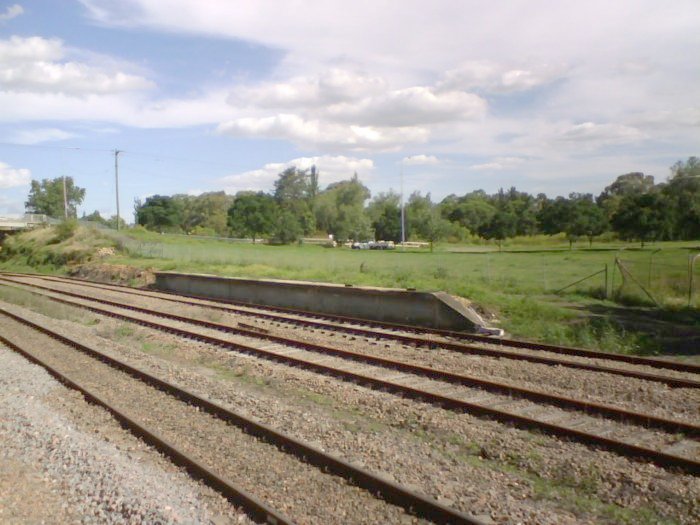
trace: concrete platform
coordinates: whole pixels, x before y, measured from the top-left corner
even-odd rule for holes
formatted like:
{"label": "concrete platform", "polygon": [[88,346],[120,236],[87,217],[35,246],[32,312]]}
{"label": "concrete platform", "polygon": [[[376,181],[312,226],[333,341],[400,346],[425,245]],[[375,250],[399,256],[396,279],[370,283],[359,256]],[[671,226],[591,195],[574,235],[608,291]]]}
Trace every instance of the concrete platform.
{"label": "concrete platform", "polygon": [[186,274],[171,272],[156,272],[155,288],[184,294],[302,310],[313,312],[434,328],[470,332],[482,332],[486,326],[484,320],[461,300],[444,292],[425,292],[401,289],[346,286],[334,284],[302,281],[262,280],[231,278],[200,274]]}

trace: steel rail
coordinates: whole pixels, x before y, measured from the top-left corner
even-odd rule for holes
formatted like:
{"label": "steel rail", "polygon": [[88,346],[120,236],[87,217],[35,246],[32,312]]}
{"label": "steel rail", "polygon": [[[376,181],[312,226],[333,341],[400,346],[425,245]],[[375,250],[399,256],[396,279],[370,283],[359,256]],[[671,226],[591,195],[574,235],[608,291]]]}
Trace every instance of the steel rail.
{"label": "steel rail", "polygon": [[[476,387],[486,390],[527,399],[533,401],[547,403],[561,408],[578,410],[587,413],[592,413],[649,427],[657,428],[670,432],[682,432],[690,436],[700,436],[700,426],[686,422],[628,410],[613,406],[590,402],[521,387],[505,383],[491,381],[474,376],[459,374],[447,371],[335,348],[260,332],[187,317],[97,298],[46,288],[56,293],[69,295],[119,308],[195,325],[214,330],[267,340],[317,353],[336,356],[345,359],[367,363],[385,368],[398,370],[454,384],[470,387]],[[81,307],[81,303],[74,303],[69,301],[64,304]],[[49,299],[54,299],[48,295],[38,294]]]}
{"label": "steel rail", "polygon": [[[0,274],[29,277],[58,282],[70,281],[88,287],[154,298],[174,302],[206,307],[261,318],[329,330],[341,331],[367,337],[394,340],[411,345],[446,348],[458,352],[464,349],[475,351],[482,348],[459,343],[429,339],[371,330],[343,325],[330,324],[316,319],[329,319],[344,323],[368,325],[383,329],[435,335],[446,337],[472,340],[489,344],[590,358],[615,361],[683,372],[700,373],[700,365],[670,361],[662,359],[598,351],[588,349],[553,345],[446,330],[436,329],[350,317],[243,302],[161,290],[156,290],[152,292],[177,297],[186,297],[203,301],[281,312],[286,315],[278,315],[213,305],[204,305],[188,300],[162,297],[138,291],[132,287],[123,285],[92,282],[74,278],[0,272]],[[312,317],[317,320],[291,318],[287,315],[295,315]],[[509,353],[503,358],[511,358],[514,354]],[[517,360],[523,354],[515,354]]]}
{"label": "steel rail", "polygon": [[[333,473],[366,490],[373,494],[380,494],[385,501],[401,507],[413,514],[430,520],[436,523],[482,525],[483,522],[467,514],[442,504],[431,498],[415,492],[397,483],[385,479],[371,472],[330,454],[310,444],[300,440],[242,414],[228,409],[174,384],[154,376],[147,372],[30,321],[0,307],[0,313],[10,318],[128,374],[170,395],[199,408],[216,417],[232,424],[249,434],[272,444],[303,461]],[[282,523],[292,523],[276,517],[276,512],[269,509],[264,517],[270,516]],[[0,340],[13,348],[18,347],[0,335]],[[187,459],[183,452],[177,453]]]}
{"label": "steel rail", "polygon": [[[502,350],[476,347],[466,349],[461,345],[449,345],[457,348],[447,348],[468,355],[485,355],[491,357],[504,357],[553,366],[559,366],[596,372],[601,372],[666,384],[671,387],[686,388],[700,388],[700,382],[690,379],[673,377],[631,370],[595,365],[539,356],[516,354]],[[264,336],[260,333],[210,322],[197,320],[186,317],[151,310],[141,309],[142,312],[157,316],[195,324],[222,331],[242,333],[246,331],[247,335],[258,338],[263,337],[273,338],[277,336]],[[47,287],[32,283],[18,282],[0,276],[0,282],[10,282],[14,284],[42,290],[128,309],[139,311],[138,307],[133,306],[66,291]],[[311,349],[312,344],[285,338],[278,338],[287,344],[304,345]],[[440,342],[439,347],[445,346]],[[79,302],[73,306],[80,306]]]}
{"label": "steel rail", "polygon": [[[18,353],[31,362],[42,367],[52,376],[64,385],[81,393],[90,403],[103,407],[124,427],[171,459],[176,464],[186,469],[191,476],[202,481],[207,485],[221,494],[232,503],[245,509],[247,514],[257,520],[272,524],[280,524],[295,525],[292,520],[269,506],[231,481],[224,478],[191,457],[148,427],[141,424],[103,399],[97,394],[68,377],[29,351],[0,335],[0,343]],[[0,308],[0,313],[7,314],[4,310]]]}
{"label": "steel rail", "polygon": [[[700,462],[695,460],[624,442],[602,436],[482,405],[390,381],[317,363],[222,339],[213,337],[123,314],[82,304],[83,309],[189,339],[199,341],[232,351],[245,353],[308,370],[314,371],[354,383],[358,383],[382,391],[386,391],[409,398],[431,403],[453,411],[462,411],[479,416],[489,417],[503,423],[510,423],[522,428],[539,430],[587,444],[598,446],[626,456],[642,458],[665,467],[676,467],[695,475],[700,474]],[[58,302],[72,304],[67,300],[52,298]]]}

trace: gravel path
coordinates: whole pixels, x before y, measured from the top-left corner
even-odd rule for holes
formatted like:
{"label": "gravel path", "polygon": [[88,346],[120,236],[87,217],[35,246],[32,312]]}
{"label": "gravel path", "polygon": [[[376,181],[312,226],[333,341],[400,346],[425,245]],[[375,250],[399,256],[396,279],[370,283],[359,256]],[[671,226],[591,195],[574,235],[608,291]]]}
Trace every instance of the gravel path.
{"label": "gravel path", "polygon": [[[125,325],[109,319],[89,328],[66,321],[54,321],[20,308],[9,308],[22,315],[115,354],[133,363],[240,411],[247,411],[266,422],[375,470],[389,473],[394,479],[462,509],[491,517],[502,523],[613,523],[623,521],[619,513],[630,523],[656,523],[654,515],[674,517],[680,523],[693,523],[700,519],[698,479],[672,473],[649,464],[633,462],[613,454],[462,415],[449,414],[443,410],[280,365],[223,352],[214,347],[139,328],[127,333]],[[143,354],[143,350],[157,353],[158,357]]]}
{"label": "gravel path", "polygon": [[175,444],[189,455],[213,469],[299,523],[310,524],[354,523],[363,524],[386,523],[424,523],[420,520],[405,514],[402,509],[386,503],[363,490],[348,484],[340,478],[327,474],[241,431],[237,428],[181,402],[131,377],[7,318],[0,318],[0,330],[10,334],[9,339],[21,344],[59,370],[96,393],[108,402],[153,429],[170,442]]}
{"label": "gravel path", "polygon": [[[663,384],[615,375],[491,357],[464,355],[442,349],[413,348],[396,342],[368,339],[350,335],[298,327],[202,308],[126,294],[107,290],[102,293],[93,288],[67,283],[50,283],[59,289],[97,296],[146,308],[154,308],[162,311],[235,326],[240,322],[265,329],[276,335],[295,338],[318,344],[326,344],[361,353],[404,361],[414,364],[444,369],[475,376],[483,377],[541,391],[544,384],[548,393],[571,396],[587,401],[603,403],[674,419],[697,422],[700,415],[700,389],[671,388]],[[648,371],[653,369],[620,363],[578,358],[583,362],[595,362],[612,366],[624,365],[628,367]],[[662,370],[663,374],[697,378],[692,374]],[[47,285],[47,281],[35,280],[38,284]]]}
{"label": "gravel path", "polygon": [[[140,441],[125,431],[103,410],[86,403],[80,395],[63,387],[44,371],[5,347],[0,347],[0,502],[0,523],[101,523],[114,524],[137,523],[209,523],[218,525],[249,522],[245,516],[237,511],[215,492],[193,481]],[[0,328],[5,335],[7,326]]]}

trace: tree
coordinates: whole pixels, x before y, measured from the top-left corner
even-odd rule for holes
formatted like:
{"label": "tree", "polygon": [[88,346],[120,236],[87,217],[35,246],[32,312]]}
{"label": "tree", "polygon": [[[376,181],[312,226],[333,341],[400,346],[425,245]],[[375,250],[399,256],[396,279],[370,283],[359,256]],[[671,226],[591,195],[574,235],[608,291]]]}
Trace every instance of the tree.
{"label": "tree", "polygon": [[417,237],[430,243],[430,248],[432,253],[434,242],[444,238],[450,233],[450,222],[443,218],[438,207],[432,203],[429,192],[425,197],[421,196],[420,192],[415,192],[411,194],[405,210],[406,220],[409,226],[409,230]]}
{"label": "tree", "polygon": [[569,221],[564,230],[569,238],[584,236],[588,239],[590,248],[593,238],[605,232],[608,227],[608,222],[604,210],[595,203],[591,194],[570,194],[571,206],[571,213]]}
{"label": "tree", "polygon": [[83,214],[80,221],[87,221],[105,225],[109,222],[100,215],[99,211],[95,210],[94,212],[89,215]]}
{"label": "tree", "polygon": [[691,156],[686,162],[679,161],[671,167],[671,176],[667,184],[663,187],[662,192],[669,200],[669,212],[673,218],[673,238],[688,240],[700,238],[700,159]]}
{"label": "tree", "polygon": [[276,204],[273,197],[263,192],[254,193],[248,192],[237,194],[234,200],[228,211],[228,224],[235,235],[239,236],[252,238],[253,242],[259,237],[272,234],[275,225],[276,213]]}
{"label": "tree", "polygon": [[275,188],[274,196],[280,207],[291,213],[286,215],[291,222],[291,215],[296,219],[304,234],[308,235],[314,231],[316,226],[313,211],[313,207],[318,189],[318,174],[314,166],[312,170],[301,170],[291,167],[280,173],[274,184]]}
{"label": "tree", "polygon": [[595,203],[591,194],[583,194],[571,193],[568,199],[559,196],[554,200],[549,200],[544,203],[537,216],[541,230],[546,234],[551,235],[561,232],[565,233],[571,249],[574,241],[583,236],[587,237],[591,246],[593,237],[605,232],[608,224],[603,210]]}
{"label": "tree", "polygon": [[541,208],[537,215],[540,230],[547,235],[554,235],[564,231],[566,223],[569,221],[570,211],[570,202],[565,198],[560,196],[553,200],[547,200],[543,203]]}
{"label": "tree", "polygon": [[614,230],[619,233],[620,237],[627,240],[640,240],[643,248],[646,242],[668,238],[673,225],[672,220],[668,212],[668,198],[658,191],[646,193],[626,195],[621,201],[617,211],[612,219],[612,225]]}
{"label": "tree", "polygon": [[432,253],[434,243],[445,238],[450,234],[451,228],[451,223],[442,217],[438,208],[433,206],[424,217],[424,219],[418,228],[419,236],[430,243],[430,250]]}
{"label": "tree", "polygon": [[496,212],[495,207],[486,200],[478,198],[471,198],[459,204],[449,216],[449,220],[453,222],[457,222],[462,226],[469,230],[472,234],[477,235],[480,228],[491,220]]}
{"label": "tree", "polygon": [[[29,213],[44,214],[55,218],[64,217],[64,176],[52,179],[44,179],[40,182],[32,180],[28,199],[25,203],[25,208]],[[77,218],[77,206],[83,202],[86,190],[75,185],[72,177],[65,177],[66,199],[68,207],[68,217]]]}
{"label": "tree", "polygon": [[183,216],[183,204],[182,200],[168,196],[155,195],[147,198],[145,202],[136,201],[135,211],[137,223],[151,230],[159,231],[180,232]]}
{"label": "tree", "polygon": [[233,198],[222,191],[216,192],[206,192],[192,198],[191,214],[197,225],[198,226],[212,230],[216,235],[223,236],[228,235],[228,212],[233,202]]}
{"label": "tree", "polygon": [[113,229],[117,229],[117,224],[119,224],[119,229],[124,229],[128,226],[127,225],[126,221],[121,217],[117,218],[117,215],[113,215],[107,220],[106,221],[106,225],[111,228]]}
{"label": "tree", "polygon": [[508,203],[498,208],[491,221],[480,228],[479,235],[486,239],[497,239],[500,251],[502,248],[502,241],[515,236],[517,231],[517,226],[518,218],[511,204]]}
{"label": "tree", "polygon": [[289,244],[298,241],[304,233],[301,224],[295,215],[289,209],[280,208],[276,215],[272,231],[274,241],[283,244]]}
{"label": "tree", "polygon": [[[375,236],[375,240],[384,240],[397,242],[401,242],[401,222],[400,195],[390,190],[388,193],[381,193],[374,197],[368,206],[367,210]],[[406,229],[405,234],[408,239],[409,236],[409,230]]]}
{"label": "tree", "polygon": [[319,228],[333,235],[335,240],[342,243],[350,239],[359,241],[368,239],[370,235],[370,222],[364,208],[364,203],[370,196],[370,192],[359,180],[356,173],[351,179],[330,184],[316,199],[315,210],[316,223]]}
{"label": "tree", "polygon": [[515,187],[511,187],[507,192],[500,191],[497,197],[498,202],[504,201],[508,203],[510,208],[517,218],[515,235],[534,235],[537,231],[537,211],[535,199],[529,193],[517,191]]}
{"label": "tree", "polygon": [[645,175],[640,172],[633,172],[618,176],[614,182],[605,188],[603,192],[597,197],[596,201],[604,210],[608,219],[611,219],[617,210],[623,198],[629,195],[637,195],[650,192],[654,187],[654,177],[650,175]]}

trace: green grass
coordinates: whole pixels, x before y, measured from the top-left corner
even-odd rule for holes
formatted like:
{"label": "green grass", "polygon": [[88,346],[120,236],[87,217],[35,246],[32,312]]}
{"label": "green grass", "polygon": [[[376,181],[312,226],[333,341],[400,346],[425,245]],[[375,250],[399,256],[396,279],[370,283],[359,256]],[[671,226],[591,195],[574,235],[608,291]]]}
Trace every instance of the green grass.
{"label": "green grass", "polygon": [[[662,352],[689,355],[688,342],[700,336],[700,261],[695,267],[696,290],[692,308],[687,308],[688,255],[700,251],[697,243],[656,243],[639,250],[639,245],[614,242],[594,243],[592,250],[583,242],[570,251],[565,238],[540,236],[508,241],[501,253],[492,243],[482,242],[466,245],[437,244],[435,251],[364,251],[314,246],[279,246],[257,245],[131,230],[125,233],[99,232],[94,245],[116,245],[119,253],[102,261],[145,268],[254,278],[277,278],[444,291],[470,299],[490,319],[498,320],[506,331],[516,337],[558,344],[580,346],[617,352],[652,354]],[[6,269],[60,272],[65,266],[30,266],[54,258],[43,253],[51,246],[30,247],[33,243],[40,245],[40,240],[22,237],[12,243],[10,256],[0,263],[0,269]],[[658,301],[662,308],[655,308],[642,289],[627,274],[624,282],[614,263],[616,257],[622,259],[626,268]],[[84,246],[89,236],[78,229],[77,235],[53,246],[69,251],[67,246]],[[608,268],[607,283],[602,273],[558,294],[554,292],[603,268]],[[614,285],[620,296],[605,298],[605,289],[612,290]]]}
{"label": "green grass", "polygon": [[[494,245],[438,245],[435,251],[363,251],[315,246],[266,246],[156,234],[141,231],[130,233],[118,243],[125,251],[111,259],[116,263],[167,270],[256,278],[277,278],[444,291],[467,298],[477,304],[485,314],[501,321],[501,326],[514,336],[559,344],[579,346],[628,353],[656,354],[673,347],[676,341],[659,341],[654,335],[631,325],[645,325],[637,319],[628,319],[623,315],[634,311],[627,302],[644,308],[652,304],[627,275],[624,288],[619,270],[613,271],[615,258],[623,259],[626,268],[657,297],[664,310],[659,313],[672,333],[677,322],[700,331],[700,317],[696,314],[700,300],[700,263],[695,267],[696,291],[693,309],[686,309],[688,255],[697,243],[661,243],[649,245],[642,251],[636,244],[596,243],[589,249],[586,242],[569,251],[565,239],[539,237],[510,241],[500,253]],[[554,291],[604,268],[608,265],[607,283],[602,273],[557,295]],[[613,285],[621,292],[621,297],[605,299],[605,289],[611,290]]]}

